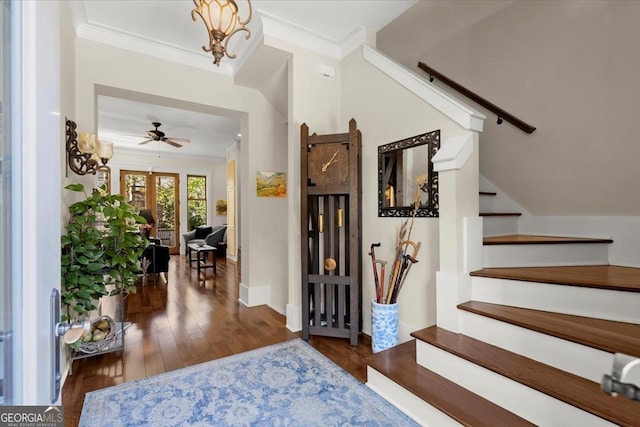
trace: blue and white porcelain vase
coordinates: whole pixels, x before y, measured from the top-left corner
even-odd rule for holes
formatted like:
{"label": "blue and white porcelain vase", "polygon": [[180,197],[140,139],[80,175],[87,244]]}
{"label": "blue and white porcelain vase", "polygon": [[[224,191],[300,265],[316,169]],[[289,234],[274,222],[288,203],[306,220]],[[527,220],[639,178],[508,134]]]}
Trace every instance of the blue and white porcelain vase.
{"label": "blue and white porcelain vase", "polygon": [[372,352],[377,353],[394,346],[398,344],[399,319],[398,314],[398,303],[390,304],[378,304],[375,299],[372,302],[371,312],[372,314]]}

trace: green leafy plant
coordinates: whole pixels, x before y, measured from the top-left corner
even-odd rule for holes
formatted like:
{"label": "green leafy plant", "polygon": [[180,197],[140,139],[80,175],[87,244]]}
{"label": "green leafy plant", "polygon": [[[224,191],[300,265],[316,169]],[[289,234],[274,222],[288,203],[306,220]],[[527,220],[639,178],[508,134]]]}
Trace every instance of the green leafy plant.
{"label": "green leafy plant", "polygon": [[133,206],[127,204],[123,196],[110,194],[102,188],[95,189],[91,194],[87,194],[82,184],[70,184],[64,188],[72,191],[84,193],[85,199],[69,205],[70,220],[61,239],[62,249],[61,267],[62,277],[61,301],[66,310],[64,320],[71,321],[84,317],[97,308],[96,303],[102,296],[133,292],[140,268],[140,258],[146,244],[145,239],[139,234],[139,224],[143,224],[147,221],[137,214]]}

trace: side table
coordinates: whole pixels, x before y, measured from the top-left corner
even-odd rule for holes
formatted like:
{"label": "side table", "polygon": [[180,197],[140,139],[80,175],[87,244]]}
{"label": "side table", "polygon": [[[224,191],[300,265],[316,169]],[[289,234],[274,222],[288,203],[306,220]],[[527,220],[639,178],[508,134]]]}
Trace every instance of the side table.
{"label": "side table", "polygon": [[[193,262],[196,262],[197,269],[197,273],[200,274],[201,269],[208,268],[213,268],[214,274],[218,273],[217,272],[216,265],[216,247],[210,246],[205,244],[203,245],[191,243],[188,246],[190,250],[189,253],[189,264],[191,268]],[[208,254],[211,253],[211,264],[207,264]],[[196,259],[193,259],[193,252],[197,253],[196,254]]]}

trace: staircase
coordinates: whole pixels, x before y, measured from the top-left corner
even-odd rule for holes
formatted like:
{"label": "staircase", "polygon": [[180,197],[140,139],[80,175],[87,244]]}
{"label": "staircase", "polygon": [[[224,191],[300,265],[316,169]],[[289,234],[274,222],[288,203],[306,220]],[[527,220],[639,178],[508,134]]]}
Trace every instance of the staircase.
{"label": "staircase", "polygon": [[[600,388],[601,377],[612,370],[613,354],[618,352],[640,357],[640,269],[607,265],[610,239],[519,235],[516,212],[482,214],[485,233],[483,253],[484,269],[471,273],[471,300],[457,305],[462,333],[456,333],[434,326],[413,333],[413,340],[368,358],[367,384],[423,425],[511,426],[524,425],[557,426],[640,426],[640,403],[605,394]],[[481,211],[487,203],[482,199],[494,197],[495,193],[481,192]]]}

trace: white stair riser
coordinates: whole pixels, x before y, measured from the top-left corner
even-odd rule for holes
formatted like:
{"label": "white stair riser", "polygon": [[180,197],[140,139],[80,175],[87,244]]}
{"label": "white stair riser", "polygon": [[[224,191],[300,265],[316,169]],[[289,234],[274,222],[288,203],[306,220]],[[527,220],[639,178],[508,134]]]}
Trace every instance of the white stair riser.
{"label": "white stair riser", "polygon": [[483,219],[483,235],[486,237],[506,235],[518,234],[518,216],[484,216]]}
{"label": "white stair riser", "polygon": [[593,381],[599,383],[603,375],[611,370],[613,354],[600,350],[534,331],[473,313],[461,311],[461,329],[463,334],[476,339],[512,352]]}
{"label": "white stair riser", "polygon": [[394,382],[384,375],[369,366],[367,368],[367,381],[366,385],[406,414],[411,418],[422,426],[443,427],[458,427],[462,425],[434,407],[425,402],[403,387]]}
{"label": "white stair riser", "polygon": [[485,268],[496,267],[520,267],[553,266],[598,265],[605,265],[609,263],[608,256],[608,244],[600,244],[576,243],[572,244],[541,244],[519,245],[483,245],[483,264]]}
{"label": "white stair riser", "polygon": [[480,277],[472,277],[471,286],[471,299],[477,301],[568,314],[631,323],[640,323],[640,293],[571,286],[565,286],[553,284]]}
{"label": "white stair riser", "polygon": [[494,212],[494,204],[493,202],[496,196],[484,195],[481,194],[479,197],[479,212]]}
{"label": "white stair riser", "polygon": [[417,347],[417,357],[420,364],[471,391],[538,425],[551,426],[565,426],[598,427],[615,425],[602,419],[507,378],[418,340]]}

